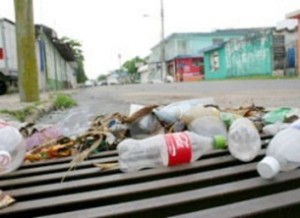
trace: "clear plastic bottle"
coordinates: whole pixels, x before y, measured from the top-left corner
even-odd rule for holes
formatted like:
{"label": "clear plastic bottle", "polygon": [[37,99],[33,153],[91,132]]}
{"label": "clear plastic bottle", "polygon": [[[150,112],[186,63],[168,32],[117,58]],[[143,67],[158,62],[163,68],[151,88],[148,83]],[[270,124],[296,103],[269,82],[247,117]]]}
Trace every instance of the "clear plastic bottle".
{"label": "clear plastic bottle", "polygon": [[260,176],[267,179],[272,178],[280,172],[278,171],[288,171],[296,169],[300,166],[300,119],[292,124],[287,128],[277,133],[271,141],[268,147],[266,152],[266,156],[263,160],[259,162],[257,166],[257,170]]}
{"label": "clear plastic bottle", "polygon": [[246,162],[253,160],[258,154],[260,152],[261,148],[261,140],[258,131],[253,123],[253,122],[246,118],[242,117],[235,120],[233,122],[229,129],[228,136],[228,148],[232,156],[241,161]]}
{"label": "clear plastic bottle", "polygon": [[19,131],[15,128],[11,126],[3,126],[1,127],[0,128],[0,175],[6,174],[15,170],[21,165],[24,159],[25,153],[25,143],[23,138]]}
{"label": "clear plastic bottle", "polygon": [[182,132],[158,135],[141,140],[127,139],[123,141],[118,145],[117,149],[119,156],[119,163],[120,169],[124,172],[134,172],[146,168],[155,168],[164,165],[169,166],[193,162],[202,156],[206,152],[215,148],[225,148],[225,139],[221,136],[217,136],[213,138],[198,135],[194,133],[186,131],[187,132]]}
{"label": "clear plastic bottle", "polygon": [[291,125],[288,123],[277,122],[273,124],[269,124],[263,127],[263,131],[265,134],[274,136],[275,135],[281,131],[285,129]]}
{"label": "clear plastic bottle", "polygon": [[220,112],[219,110],[213,107],[205,107],[202,105],[198,105],[193,107],[184,113],[183,114],[181,120],[188,125],[193,121],[198,118],[205,116],[219,116]]}
{"label": "clear plastic bottle", "polygon": [[226,140],[227,138],[227,131],[226,127],[224,123],[219,117],[220,116],[207,115],[209,116],[205,116],[199,117],[192,121],[188,126],[188,130],[198,134],[204,136],[212,137],[216,135],[222,135]]}

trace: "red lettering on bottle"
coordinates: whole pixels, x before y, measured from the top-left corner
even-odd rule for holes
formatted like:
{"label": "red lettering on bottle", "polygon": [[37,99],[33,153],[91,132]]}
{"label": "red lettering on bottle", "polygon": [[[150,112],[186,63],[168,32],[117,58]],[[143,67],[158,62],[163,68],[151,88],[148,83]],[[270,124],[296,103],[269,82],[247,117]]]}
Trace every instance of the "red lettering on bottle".
{"label": "red lettering on bottle", "polygon": [[187,133],[175,133],[171,134],[167,134],[164,136],[167,148],[169,160],[168,165],[169,166],[171,166],[180,164],[189,163],[191,160],[191,144],[190,139]]}

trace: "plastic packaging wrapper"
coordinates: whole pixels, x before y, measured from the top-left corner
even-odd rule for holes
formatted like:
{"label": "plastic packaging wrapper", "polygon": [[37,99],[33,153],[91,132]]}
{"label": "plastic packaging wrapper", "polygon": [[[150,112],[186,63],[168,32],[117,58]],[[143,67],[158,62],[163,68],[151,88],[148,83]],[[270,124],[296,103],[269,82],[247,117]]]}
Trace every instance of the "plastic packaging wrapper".
{"label": "plastic packaging wrapper", "polygon": [[85,131],[90,127],[89,123],[89,119],[90,115],[87,109],[76,109],[70,111],[68,116],[57,125],[57,126],[59,130],[64,136],[71,137],[75,135],[77,135]]}
{"label": "plastic packaging wrapper", "polygon": [[283,108],[277,108],[267,113],[263,116],[263,120],[264,124],[273,124],[277,122],[284,122],[284,120],[286,116],[291,110],[291,108],[287,108],[281,107]]}
{"label": "plastic packaging wrapper", "polygon": [[27,151],[30,150],[36,146],[46,143],[51,140],[59,138],[59,137],[63,135],[61,133],[56,127],[52,126],[41,130],[37,132],[36,132],[25,140],[26,148]]}

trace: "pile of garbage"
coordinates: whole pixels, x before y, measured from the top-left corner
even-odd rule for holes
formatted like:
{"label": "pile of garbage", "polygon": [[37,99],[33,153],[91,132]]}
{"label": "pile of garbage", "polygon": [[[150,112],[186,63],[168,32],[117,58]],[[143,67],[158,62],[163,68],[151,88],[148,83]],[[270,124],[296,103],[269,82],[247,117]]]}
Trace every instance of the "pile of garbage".
{"label": "pile of garbage", "polygon": [[[133,171],[149,167],[155,167],[160,160],[153,160],[154,164],[148,164],[143,163],[137,167],[132,167],[126,162],[129,154],[137,156],[141,153],[145,153],[146,146],[141,150],[130,151],[130,144],[147,143],[141,140],[150,140],[150,155],[158,157],[163,152],[169,152],[156,147],[152,144],[161,144],[154,140],[166,141],[170,149],[174,150],[178,141],[192,144],[192,152],[189,151],[187,155],[184,149],[175,150],[185,154],[183,160],[172,160],[170,155],[164,158],[165,165],[170,165],[190,162],[198,158],[212,146],[219,143],[218,147],[227,149],[241,161],[251,161],[259,151],[261,146],[260,137],[264,135],[275,135],[282,130],[288,127],[300,117],[300,110],[296,108],[280,108],[268,109],[253,105],[248,107],[230,108],[220,108],[212,98],[202,98],[176,102],[166,105],[144,105],[131,104],[129,116],[119,113],[91,117],[83,110],[74,110],[63,120],[56,125],[36,125],[32,123],[17,124],[0,121],[0,145],[5,147],[0,147],[0,166],[9,167],[9,169],[0,170],[0,175],[15,170],[22,161],[29,163],[63,157],[74,156],[73,163],[77,163],[84,160],[91,154],[109,150],[114,150],[118,148],[120,169],[124,171]],[[245,149],[249,140],[252,140],[253,148],[252,154],[239,154]],[[207,148],[200,151],[193,145],[194,141],[202,142]],[[7,130],[7,126],[18,129],[23,139],[18,136],[16,132],[11,129]],[[18,152],[11,152],[13,146]],[[139,158],[147,159],[144,154]],[[25,149],[21,150],[22,144]],[[15,138],[9,141],[8,138]],[[13,159],[18,159],[15,163]],[[14,153],[15,157],[10,155]],[[14,164],[10,166],[9,162]],[[199,155],[195,155],[198,151]]]}

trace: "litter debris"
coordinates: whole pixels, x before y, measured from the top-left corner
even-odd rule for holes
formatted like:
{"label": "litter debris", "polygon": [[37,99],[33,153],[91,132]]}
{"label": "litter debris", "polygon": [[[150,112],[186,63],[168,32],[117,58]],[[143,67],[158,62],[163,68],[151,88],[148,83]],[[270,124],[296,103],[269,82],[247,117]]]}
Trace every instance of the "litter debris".
{"label": "litter debris", "polygon": [[277,122],[284,122],[286,115],[291,112],[292,109],[291,108],[287,108],[281,107],[283,108],[277,108],[268,112],[263,116],[263,120],[264,124],[273,124]]}
{"label": "litter debris", "polygon": [[184,113],[195,106],[199,105],[203,106],[204,105],[215,105],[215,102],[213,98],[203,98],[199,99],[194,99],[177,102],[175,102],[166,106],[161,107],[154,110],[153,111],[160,121],[165,123],[168,124],[173,124],[177,121],[181,120]]}
{"label": "litter debris", "polygon": [[119,164],[116,162],[114,163],[94,163],[94,166],[100,169],[101,169],[101,171],[111,170],[113,169],[117,169],[119,168]]}
{"label": "litter debris", "polygon": [[[250,105],[249,107],[227,108],[220,108],[215,102],[213,98],[202,98],[176,102],[166,105],[147,105],[131,104],[129,115],[118,113],[97,115],[93,117],[89,114],[87,110],[76,109],[71,111],[65,119],[56,125],[38,125],[31,123],[13,124],[19,126],[19,130],[25,139],[27,152],[23,161],[28,162],[45,161],[51,159],[72,156],[69,171],[73,169],[91,155],[102,151],[115,150],[123,140],[142,140],[161,135],[177,133],[181,133],[185,131],[189,131],[205,137],[212,137],[221,135],[225,140],[227,146],[235,140],[246,146],[247,142],[241,142],[238,140],[255,140],[245,136],[246,132],[242,129],[236,130],[240,135],[234,136],[233,131],[233,123],[242,118],[247,118],[255,127],[258,134],[265,135],[274,135],[281,131],[290,125],[293,121],[299,117],[300,110],[295,108],[278,108],[271,111],[255,105]],[[259,146],[254,146],[255,148],[255,154],[248,158],[236,157],[242,161],[248,161],[256,156],[259,149],[256,149]],[[98,167],[105,169],[109,169],[115,165],[99,164]],[[5,122],[0,120],[0,125],[3,126],[9,125]],[[228,131],[231,134],[229,139]],[[228,147],[232,149],[232,145]]]}
{"label": "litter debris", "polygon": [[37,146],[26,153],[24,161],[27,162],[34,162],[43,160],[47,160],[51,159],[64,157],[71,156],[74,152],[75,141],[70,139],[71,138],[63,137],[55,140],[51,140],[48,142],[44,144]]}
{"label": "litter debris", "polygon": [[5,193],[1,190],[0,191],[0,209],[7,207],[15,202],[16,200],[7,194]]}

